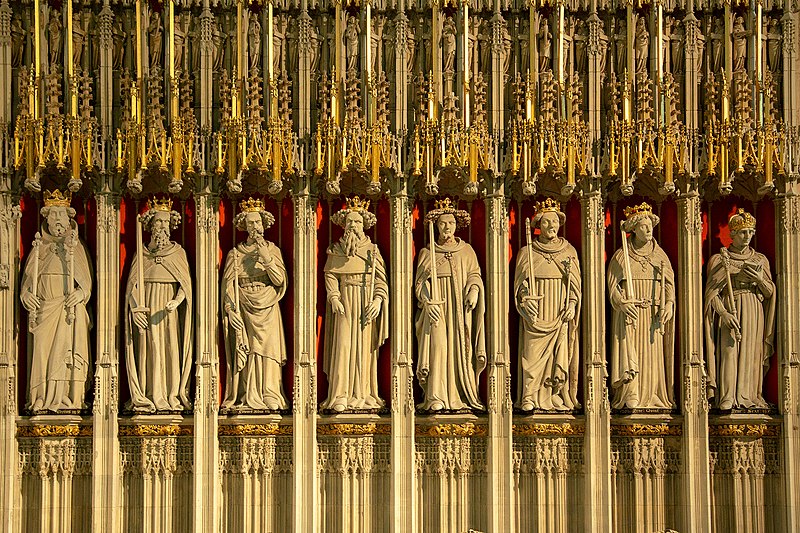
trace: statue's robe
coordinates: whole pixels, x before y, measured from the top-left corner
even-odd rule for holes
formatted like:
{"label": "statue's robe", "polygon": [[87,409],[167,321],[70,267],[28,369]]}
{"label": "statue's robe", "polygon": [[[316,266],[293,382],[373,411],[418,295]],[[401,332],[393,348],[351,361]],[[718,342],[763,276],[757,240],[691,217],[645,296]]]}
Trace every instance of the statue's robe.
{"label": "statue's robe", "polygon": [[[736,317],[740,325],[741,341],[737,340],[732,330],[722,324],[720,313],[722,308],[731,313],[725,264],[721,254],[714,254],[708,262],[704,314],[706,344],[708,357],[709,395],[716,398],[718,404],[732,402],[732,407],[744,408],[767,407],[762,395],[763,380],[769,366],[769,359],[773,352],[775,321],[775,285],[772,281],[769,262],[765,256],[748,247],[737,253],[729,250],[729,267]],[[741,273],[746,263],[758,266],[763,271],[767,289],[763,290],[753,283],[746,281]]]}
{"label": "statue's robe", "polygon": [[[259,410],[286,409],[288,405],[283,390],[281,368],[286,362],[286,348],[283,324],[279,302],[285,295],[287,288],[287,272],[279,248],[272,243],[266,242],[267,251],[272,260],[268,265],[261,259],[256,243],[245,243],[236,246],[237,253],[229,252],[224,269],[222,284],[223,306],[222,312],[227,364],[226,389],[223,407],[243,407]],[[239,289],[239,313],[244,324],[244,330],[239,334],[230,323],[228,308],[235,308],[235,278],[237,269]],[[239,261],[236,268],[234,261]]]}
{"label": "statue's robe", "polygon": [[[69,253],[64,244],[42,228],[42,239],[39,251],[39,274],[37,282],[37,295],[42,304],[36,313],[37,322],[29,331],[33,341],[29,347],[29,386],[27,407],[35,411],[53,411],[84,408],[91,367],[91,354],[89,334],[92,324],[87,308],[87,303],[92,293],[92,279],[91,262],[85,245],[78,238],[74,250],[74,285],[69,287]],[[85,298],[74,307],[74,320],[69,324],[65,301],[68,294],[78,288],[82,289]],[[33,285],[33,254],[30,254],[23,272],[20,295],[30,291]],[[77,231],[77,225],[72,221],[72,231]]]}
{"label": "statue's robe", "polygon": [[623,302],[629,299],[627,288],[624,253],[622,247],[615,252],[608,267],[607,281],[612,308],[611,371],[611,382],[613,391],[612,408],[654,408],[669,409],[673,407],[674,315],[666,324],[662,323],[661,314],[666,304],[675,302],[674,275],[670,262],[664,251],[653,240],[643,246],[640,251],[635,251],[629,237],[630,265],[635,298],[638,302],[638,320],[629,321],[622,309]]}
{"label": "statue's robe", "polygon": [[[576,250],[566,239],[558,238],[546,244],[536,240],[531,246],[535,284],[535,294],[538,298],[538,315],[535,320],[523,307],[523,300],[530,295],[530,271],[527,245],[519,251],[515,273],[514,288],[515,300],[520,316],[519,348],[518,403],[532,402],[535,409],[554,410],[572,410],[578,407],[577,394],[578,363],[579,359],[578,331],[581,295],[581,273]],[[569,321],[564,321],[564,314],[568,306],[575,306],[575,316]]]}
{"label": "statue's robe", "polygon": [[[484,409],[478,391],[478,379],[486,364],[484,317],[485,313],[485,299],[483,282],[476,254],[470,245],[457,238],[454,242],[443,245],[435,244],[436,278],[439,298],[443,303],[440,307],[442,318],[434,325],[422,305],[431,298],[431,257],[429,247],[422,248],[419,253],[415,283],[415,291],[419,306],[416,318],[416,329],[418,344],[417,378],[425,391],[425,398],[419,408],[428,410],[435,402],[442,402],[444,410],[473,409]],[[465,309],[465,298],[474,286],[478,291],[478,299],[475,309],[468,313]]]}
{"label": "statue's robe", "polygon": [[[320,406],[324,409],[330,409],[337,405],[344,405],[347,410],[382,408],[385,402],[378,395],[377,364],[379,348],[388,337],[389,322],[388,317],[389,302],[386,265],[377,248],[367,236],[358,243],[355,256],[348,256],[341,242],[333,244],[327,251],[327,259],[324,268],[327,301],[325,319],[324,370],[328,378],[328,397]],[[372,276],[373,260],[375,268],[374,291],[373,298],[382,297],[380,312],[374,321],[367,323],[364,316],[371,301],[369,295]],[[344,315],[334,314],[330,301],[338,296],[344,308]]]}
{"label": "statue's robe", "polygon": [[[189,385],[193,349],[192,318],[192,292],[189,266],[184,248],[173,242],[162,249],[153,251],[146,248],[144,252],[144,304],[149,310],[149,327],[141,333],[133,321],[132,302],[136,302],[139,294],[138,269],[139,253],[134,256],[126,289],[126,362],[131,397],[130,406],[135,412],[172,411],[191,408]],[[172,312],[166,312],[166,304],[176,297],[179,288],[183,289],[185,300]]]}

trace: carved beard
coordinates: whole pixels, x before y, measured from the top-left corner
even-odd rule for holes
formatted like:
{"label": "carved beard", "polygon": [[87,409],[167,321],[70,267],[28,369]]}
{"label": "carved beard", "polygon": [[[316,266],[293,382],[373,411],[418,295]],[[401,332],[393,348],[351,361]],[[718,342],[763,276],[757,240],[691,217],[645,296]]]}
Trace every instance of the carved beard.
{"label": "carved beard", "polygon": [[151,249],[160,250],[164,248],[170,244],[169,231],[162,229],[162,230],[153,231],[151,241]]}
{"label": "carved beard", "polygon": [[352,229],[346,229],[341,241],[345,251],[348,256],[355,256],[358,249],[358,245],[364,236],[363,232],[350,228]]}
{"label": "carved beard", "polygon": [[260,242],[263,238],[263,231],[256,228],[248,229],[248,241],[253,242]]}
{"label": "carved beard", "polygon": [[51,235],[55,237],[64,237],[66,234],[67,227],[60,223],[54,223],[51,228],[48,224],[48,229]]}

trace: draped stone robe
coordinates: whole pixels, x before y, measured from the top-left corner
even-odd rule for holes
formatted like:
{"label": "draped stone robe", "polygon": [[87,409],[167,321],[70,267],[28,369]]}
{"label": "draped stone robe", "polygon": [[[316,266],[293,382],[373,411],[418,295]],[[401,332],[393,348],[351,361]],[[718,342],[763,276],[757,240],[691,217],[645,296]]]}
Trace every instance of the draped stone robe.
{"label": "draped stone robe", "polygon": [[[571,410],[579,407],[577,400],[578,354],[578,319],[580,312],[581,290],[581,274],[576,250],[566,239],[558,238],[546,244],[536,240],[531,245],[535,284],[535,294],[541,298],[538,302],[538,317],[534,320],[523,307],[523,300],[531,294],[528,246],[524,247],[519,251],[515,274],[514,286],[515,302],[520,316],[518,405],[530,400],[536,409],[555,410]],[[575,315],[570,321],[564,321],[563,317],[568,305],[575,305]]]}
{"label": "draped stone robe", "polygon": [[[425,392],[425,397],[419,408],[428,409],[436,402],[441,402],[447,411],[467,408],[483,409],[478,392],[478,379],[486,364],[484,321],[485,309],[484,287],[476,254],[470,245],[457,238],[453,243],[435,246],[435,253],[439,299],[445,301],[440,307],[442,316],[436,324],[432,324],[422,305],[431,298],[431,260],[429,247],[422,248],[419,253],[415,283],[415,291],[419,306],[416,318],[416,329],[418,344],[418,357],[417,376]],[[465,312],[465,299],[472,286],[478,288],[478,299],[475,309],[469,313]]]}
{"label": "draped stone robe", "polygon": [[[735,308],[731,310],[724,259],[721,254],[715,254],[710,258],[707,268],[707,279],[704,316],[709,378],[709,394],[717,399],[717,403],[732,402],[732,407],[747,408],[768,406],[762,396],[763,380],[769,366],[769,359],[773,352],[775,320],[775,285],[771,278],[770,266],[767,257],[746,246],[740,253],[729,250],[729,269]],[[766,287],[762,289],[754,283],[746,281],[741,273],[745,264],[756,265],[764,274]],[[733,332],[721,322],[722,310],[734,313],[740,325],[741,340],[737,340]]]}
{"label": "draped stone robe", "polygon": [[[329,383],[328,398],[320,405],[324,409],[330,409],[337,405],[344,405],[346,409],[378,409],[386,404],[378,395],[377,364],[379,347],[387,340],[389,328],[388,311],[389,307],[388,284],[386,265],[377,248],[367,236],[358,243],[356,255],[348,256],[341,242],[331,245],[327,252],[327,260],[324,268],[327,299],[325,323],[324,367]],[[371,302],[369,295],[373,261],[375,264],[374,297],[382,297],[380,312],[374,321],[367,323],[364,318],[367,308]],[[334,313],[330,301],[338,296],[344,308],[344,316]]]}
{"label": "draped stone robe", "polygon": [[[189,391],[190,370],[193,350],[192,335],[192,293],[189,267],[184,248],[172,242],[160,250],[144,249],[144,305],[149,308],[149,327],[140,333],[132,318],[131,301],[136,302],[139,294],[138,285],[138,263],[141,259],[137,253],[134,257],[126,289],[126,362],[131,396],[130,405],[134,411],[171,411],[190,408]],[[171,313],[166,311],[166,303],[176,297],[179,288],[183,289],[185,300]]]}
{"label": "draped stone robe", "polygon": [[[35,411],[56,411],[64,409],[79,409],[84,408],[91,367],[91,354],[89,334],[92,324],[86,305],[92,293],[91,261],[84,243],[76,239],[74,251],[74,285],[69,287],[69,238],[65,241],[58,241],[46,230],[42,229],[42,239],[39,250],[39,267],[37,283],[37,295],[42,303],[36,313],[37,322],[29,331],[33,341],[29,349],[30,375],[27,407]],[[71,291],[81,288],[85,298],[74,307],[74,321],[68,323],[65,301]],[[29,254],[23,274],[20,293],[24,294],[33,288],[33,254]],[[71,225],[73,231],[78,230],[74,220]]]}
{"label": "draped stone robe", "polygon": [[673,407],[674,317],[664,325],[660,319],[660,313],[666,304],[675,302],[674,275],[670,262],[664,251],[652,240],[636,252],[629,237],[630,260],[634,294],[638,302],[638,319],[630,322],[622,310],[623,301],[628,299],[624,254],[622,248],[618,249],[612,257],[608,270],[608,289],[613,311],[611,349],[611,380],[613,391],[612,408],[659,408],[668,409]]}
{"label": "draped stone robe", "polygon": [[[281,368],[287,361],[284,330],[279,302],[285,295],[287,288],[287,274],[280,250],[275,244],[265,242],[271,262],[267,263],[262,260],[255,243],[241,243],[236,247],[237,253],[229,252],[224,269],[222,285],[223,304],[222,315],[227,361],[226,389],[223,407],[227,408],[239,406],[258,410],[277,409],[286,409],[288,405],[283,390]],[[239,314],[244,324],[244,329],[240,334],[231,326],[229,309],[235,309],[235,291],[237,282],[239,286]],[[238,269],[238,280],[234,278]]]}

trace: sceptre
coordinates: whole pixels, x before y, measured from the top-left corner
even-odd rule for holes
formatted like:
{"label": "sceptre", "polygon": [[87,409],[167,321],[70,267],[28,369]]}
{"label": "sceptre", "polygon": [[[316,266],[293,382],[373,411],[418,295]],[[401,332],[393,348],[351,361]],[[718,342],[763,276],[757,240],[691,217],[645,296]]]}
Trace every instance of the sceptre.
{"label": "sceptre", "polygon": [[[38,291],[39,265],[39,248],[41,245],[41,235],[38,231],[35,235],[32,245],[33,249],[33,271],[31,291],[34,299],[38,299],[37,295]],[[29,329],[33,329],[37,323],[38,315],[38,309],[34,309],[29,312]]]}
{"label": "sceptre", "polygon": [[[234,270],[234,310],[237,315],[241,317],[239,275],[239,252],[234,244],[233,252]],[[239,372],[245,366],[249,349],[241,330],[236,330],[235,337],[236,337],[237,367]]]}
{"label": "sceptre", "polygon": [[[620,227],[622,238],[622,246],[624,258],[626,289],[626,293],[629,302],[636,303],[636,300],[630,263],[630,256],[628,248],[627,234],[624,228],[624,221],[620,221]],[[630,325],[634,325],[634,320],[630,317],[626,317],[626,324]]]}
{"label": "sceptre", "polygon": [[[138,262],[137,267],[137,281],[138,285],[137,290],[137,306],[132,312],[142,312],[149,313],[149,308],[145,307],[144,274],[144,248],[142,224],[142,217],[140,214],[137,218],[137,225],[136,227],[137,233]],[[144,329],[139,327],[140,335],[144,335]],[[142,346],[146,346],[146,343],[142,342]]]}
{"label": "sceptre", "polygon": [[[67,298],[74,289],[75,280],[74,269],[74,260],[76,237],[77,230],[71,227],[69,242],[68,240],[69,251],[67,295]],[[67,324],[72,324],[75,317],[75,310],[74,306],[69,306],[67,309],[67,313],[66,320]]]}
{"label": "sceptre", "polygon": [[[734,316],[738,316],[738,312],[735,301],[732,285],[730,270],[730,256],[727,248],[723,247],[720,250],[726,275],[726,282],[730,311]],[[741,332],[739,332],[735,335],[737,343],[741,341]]]}
{"label": "sceptre", "polygon": [[[532,241],[531,224],[530,219],[526,219],[526,236],[527,246],[528,268],[528,276],[529,288],[527,300],[539,300],[542,298],[536,294],[536,286],[535,271],[533,261]],[[538,317],[538,313],[536,313],[531,316],[531,321],[535,323]]]}
{"label": "sceptre", "polygon": [[[436,263],[435,246],[433,222],[429,222],[429,246],[431,265],[430,279],[431,289],[430,298],[428,303],[431,305],[438,305],[442,303],[439,299],[439,294],[437,282]],[[434,321],[435,323],[439,321]]]}

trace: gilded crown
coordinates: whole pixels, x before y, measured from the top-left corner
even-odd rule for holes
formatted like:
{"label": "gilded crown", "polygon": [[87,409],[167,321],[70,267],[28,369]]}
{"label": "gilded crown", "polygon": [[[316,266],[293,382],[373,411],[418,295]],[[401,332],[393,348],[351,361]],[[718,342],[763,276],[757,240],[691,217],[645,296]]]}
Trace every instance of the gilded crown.
{"label": "gilded crown", "polygon": [[69,207],[71,202],[71,193],[63,193],[57,189],[51,192],[46,190],[43,195],[44,199],[44,206],[49,207]]}
{"label": "gilded crown", "polygon": [[436,210],[454,210],[455,208],[451,199],[449,198],[445,198],[441,200],[436,200],[434,203]]}
{"label": "gilded crown", "polygon": [[653,215],[653,211],[651,206],[648,203],[644,202],[641,204],[624,208],[624,214],[627,221],[641,214]]}
{"label": "gilded crown", "polygon": [[354,196],[351,198],[347,199],[347,210],[351,211],[364,212],[368,210],[370,204],[370,200],[366,198],[362,200],[359,196]]}
{"label": "gilded crown", "polygon": [[535,204],[535,210],[536,214],[541,213],[549,212],[560,213],[560,203],[552,198],[547,198],[543,201],[537,201]]}
{"label": "gilded crown", "polygon": [[756,221],[755,217],[741,208],[739,208],[736,213],[729,218],[729,229],[732,231],[738,231],[746,228],[751,229],[755,229],[756,225]]}
{"label": "gilded crown", "polygon": [[240,202],[240,210],[243,212],[259,212],[264,211],[265,207],[263,201],[260,199],[255,199],[251,197],[248,199]]}
{"label": "gilded crown", "polygon": [[173,201],[169,198],[160,198],[155,197],[151,199],[153,200],[148,200],[147,204],[148,210],[171,212]]}

